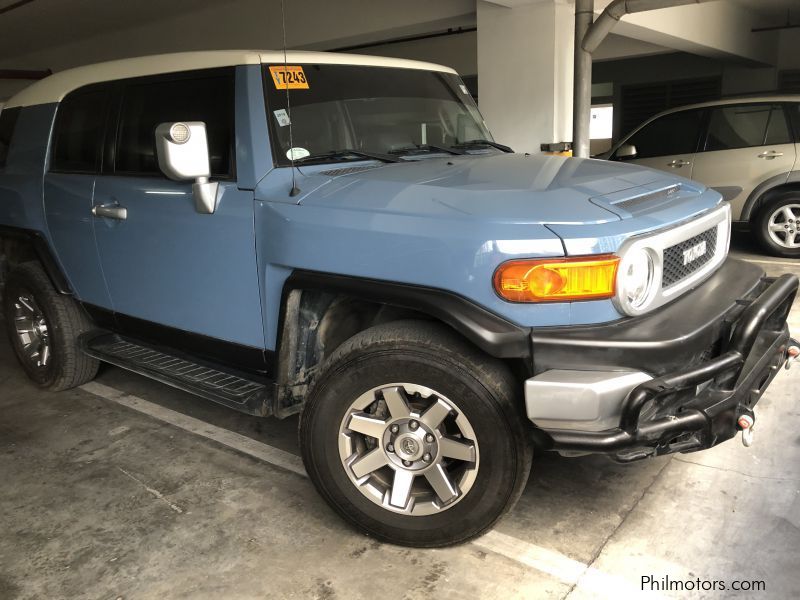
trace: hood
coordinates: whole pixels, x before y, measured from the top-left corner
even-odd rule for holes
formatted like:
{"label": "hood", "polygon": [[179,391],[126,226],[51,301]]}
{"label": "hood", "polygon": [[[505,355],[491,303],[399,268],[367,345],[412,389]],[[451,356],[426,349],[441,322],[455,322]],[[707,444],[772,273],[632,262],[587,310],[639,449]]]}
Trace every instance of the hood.
{"label": "hood", "polygon": [[[301,171],[310,181],[302,187],[310,191],[298,201],[302,204],[429,217],[470,218],[520,224],[596,224],[622,220],[631,216],[631,212],[614,206],[620,199],[650,194],[661,187],[674,186],[676,181],[690,183],[657,171],[613,162],[542,155],[494,154],[478,156],[452,156],[378,165],[374,167],[324,168],[303,167]],[[647,208],[644,201],[637,208]]]}

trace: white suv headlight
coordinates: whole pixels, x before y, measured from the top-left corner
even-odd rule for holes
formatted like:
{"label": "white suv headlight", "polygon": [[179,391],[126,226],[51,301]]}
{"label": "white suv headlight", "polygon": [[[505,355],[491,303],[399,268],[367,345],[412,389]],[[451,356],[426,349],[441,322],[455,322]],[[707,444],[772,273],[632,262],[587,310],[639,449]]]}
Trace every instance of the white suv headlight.
{"label": "white suv headlight", "polygon": [[654,256],[651,250],[645,247],[639,247],[627,252],[620,262],[617,281],[619,300],[626,312],[638,312],[649,303],[658,288]]}

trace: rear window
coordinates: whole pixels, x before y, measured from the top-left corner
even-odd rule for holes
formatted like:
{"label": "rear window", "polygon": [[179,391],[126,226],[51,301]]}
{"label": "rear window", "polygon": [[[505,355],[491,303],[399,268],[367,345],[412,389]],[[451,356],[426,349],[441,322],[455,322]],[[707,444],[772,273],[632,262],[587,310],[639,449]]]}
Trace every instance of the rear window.
{"label": "rear window", "polygon": [[4,168],[6,164],[10,146],[14,131],[20,112],[20,108],[3,109],[0,113],[0,169]]}
{"label": "rear window", "polygon": [[705,150],[709,151],[726,150],[789,143],[791,138],[782,105],[758,104],[747,104],[721,107],[712,109]]}
{"label": "rear window", "polygon": [[51,162],[51,171],[71,173],[95,173],[99,170],[106,112],[109,96],[107,87],[97,87],[92,89],[80,90],[67,96],[59,105],[56,121]]}
{"label": "rear window", "polygon": [[800,103],[791,103],[786,105],[787,113],[793,130],[795,142],[800,142]]}

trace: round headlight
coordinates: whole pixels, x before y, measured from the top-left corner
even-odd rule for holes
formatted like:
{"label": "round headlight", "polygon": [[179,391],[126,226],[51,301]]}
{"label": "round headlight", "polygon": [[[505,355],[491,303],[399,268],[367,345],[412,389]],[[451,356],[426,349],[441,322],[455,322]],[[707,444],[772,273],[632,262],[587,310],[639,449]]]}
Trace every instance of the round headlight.
{"label": "round headlight", "polygon": [[622,259],[619,267],[618,280],[619,299],[627,312],[640,312],[650,301],[656,288],[655,281],[655,264],[651,253],[646,248],[636,248],[626,253]]}

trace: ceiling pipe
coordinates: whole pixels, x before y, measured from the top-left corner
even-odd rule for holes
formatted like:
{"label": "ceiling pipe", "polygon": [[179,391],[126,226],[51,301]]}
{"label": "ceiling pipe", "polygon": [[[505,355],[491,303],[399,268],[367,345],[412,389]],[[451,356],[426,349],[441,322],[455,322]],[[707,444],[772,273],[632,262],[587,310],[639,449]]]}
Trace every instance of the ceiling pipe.
{"label": "ceiling pipe", "polygon": [[591,91],[592,69],[591,54],[595,51],[621,18],[627,14],[659,9],[710,2],[716,0],[614,0],[606,7],[597,20],[587,26],[585,13],[593,6],[593,2],[576,0],[575,31],[576,36],[575,45],[573,115],[573,157],[590,157],[589,115],[591,106]]}
{"label": "ceiling pipe", "polygon": [[582,41],[591,27],[594,16],[594,0],[576,0],[575,7],[574,67],[573,112],[573,129],[575,133],[572,150],[573,156],[584,157],[590,156],[590,143],[589,136],[591,109],[591,88],[592,56],[582,48]]}
{"label": "ceiling pipe", "polygon": [[627,14],[659,9],[710,2],[715,0],[615,0],[609,4],[598,18],[592,25],[583,40],[582,47],[586,52],[593,53],[620,19]]}

